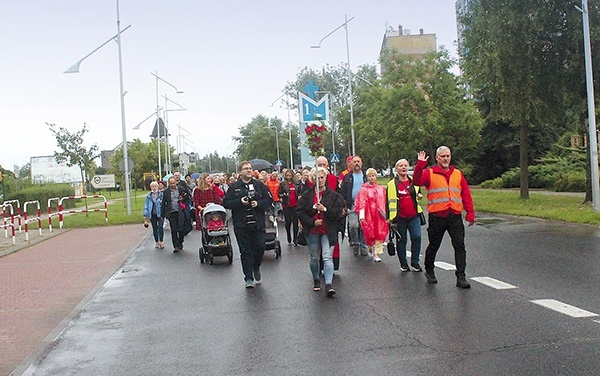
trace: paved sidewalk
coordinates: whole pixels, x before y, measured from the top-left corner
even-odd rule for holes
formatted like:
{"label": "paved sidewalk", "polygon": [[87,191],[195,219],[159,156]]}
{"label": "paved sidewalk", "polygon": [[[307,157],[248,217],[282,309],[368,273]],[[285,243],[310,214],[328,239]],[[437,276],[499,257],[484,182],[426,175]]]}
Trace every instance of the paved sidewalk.
{"label": "paved sidewalk", "polygon": [[0,266],[0,375],[19,374],[17,370],[21,364],[29,364],[40,355],[104,283],[109,278],[114,274],[146,237],[151,236],[151,232],[137,224],[130,225],[68,230],[56,230],[51,234],[46,228],[40,238],[37,231],[30,231],[30,244],[24,241],[24,234],[17,235],[17,245],[13,247],[11,238],[5,239],[2,235],[0,245]]}

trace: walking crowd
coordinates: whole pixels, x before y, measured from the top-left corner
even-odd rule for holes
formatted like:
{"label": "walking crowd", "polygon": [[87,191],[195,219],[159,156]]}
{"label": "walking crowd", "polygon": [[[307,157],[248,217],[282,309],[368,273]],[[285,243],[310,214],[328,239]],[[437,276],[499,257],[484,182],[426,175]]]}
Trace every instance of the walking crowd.
{"label": "walking crowd", "polygon": [[[167,218],[174,252],[182,252],[185,236],[194,228],[202,231],[202,213],[208,205],[220,205],[230,211],[233,230],[240,251],[245,287],[252,288],[262,280],[260,267],[265,250],[265,222],[274,216],[284,221],[287,243],[294,246],[307,245],[313,291],[321,291],[321,275],[324,281],[326,297],[333,297],[336,293],[333,284],[334,271],[339,269],[340,251],[339,239],[347,236],[351,251],[356,256],[369,256],[376,262],[381,262],[385,248],[390,255],[397,254],[401,272],[422,272],[421,257],[422,226],[427,225],[428,244],[425,251],[424,266],[427,283],[437,283],[434,263],[444,235],[448,231],[454,251],[456,267],[456,287],[471,288],[465,273],[466,265],[465,230],[462,213],[466,213],[465,219],[469,226],[474,225],[475,215],[469,186],[462,172],[451,164],[451,150],[441,145],[435,152],[435,165],[428,167],[429,156],[423,151],[419,152],[412,176],[408,159],[399,159],[395,165],[395,175],[384,187],[377,184],[377,170],[370,168],[363,172],[362,160],[358,155],[346,158],[346,169],[336,176],[331,173],[326,157],[317,157],[315,168],[298,171],[284,170],[281,175],[277,172],[255,171],[249,161],[240,161],[237,172],[231,176],[212,176],[205,173],[194,180],[188,174],[183,181],[177,171],[168,180],[168,188],[152,181],[144,206],[144,226],[151,224],[156,248],[164,249],[163,236]],[[427,196],[427,218],[420,203],[425,191]],[[219,221],[219,228],[226,229],[227,224]],[[410,254],[406,249],[410,237]],[[207,226],[218,227],[214,221]]]}

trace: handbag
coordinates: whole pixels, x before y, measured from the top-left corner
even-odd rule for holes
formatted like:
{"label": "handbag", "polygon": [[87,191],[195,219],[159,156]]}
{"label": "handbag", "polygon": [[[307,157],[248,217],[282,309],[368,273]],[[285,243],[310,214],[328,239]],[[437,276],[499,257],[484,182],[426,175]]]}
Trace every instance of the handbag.
{"label": "handbag", "polygon": [[393,227],[391,225],[390,227],[389,236],[389,240],[387,244],[387,249],[389,256],[395,256],[396,252],[394,241],[394,233],[395,231]]}
{"label": "handbag", "polygon": [[425,226],[427,222],[426,223],[426,218],[424,214],[424,212],[420,212],[419,214],[420,216],[420,220],[421,226]]}
{"label": "handbag", "polygon": [[298,232],[296,240],[297,240],[297,244],[303,246],[307,246],[307,242],[305,237],[302,231],[302,229],[301,228]]}

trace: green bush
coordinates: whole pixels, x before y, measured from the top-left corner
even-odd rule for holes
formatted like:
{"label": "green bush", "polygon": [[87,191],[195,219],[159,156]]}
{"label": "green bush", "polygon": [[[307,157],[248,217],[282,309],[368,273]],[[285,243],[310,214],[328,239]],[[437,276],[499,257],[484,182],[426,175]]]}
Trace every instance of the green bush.
{"label": "green bush", "polygon": [[[552,158],[544,158],[539,160],[540,163],[529,167],[529,188],[540,189],[563,192],[584,192],[586,189],[586,179],[585,166],[579,161],[561,157],[556,157]],[[480,186],[483,188],[490,188],[494,189],[503,188],[516,188],[520,187],[520,168],[514,168],[504,173],[499,177],[482,182]]]}
{"label": "green bush", "polygon": [[[34,185],[21,190],[10,195],[6,200],[18,200],[22,206],[24,202],[39,200],[42,211],[47,211],[47,205],[48,199],[57,197],[60,198],[67,196],[74,196],[74,188],[69,184],[45,184],[43,185]],[[65,200],[62,206],[66,209],[75,207],[76,202],[81,200]],[[56,201],[53,205],[57,205]]]}

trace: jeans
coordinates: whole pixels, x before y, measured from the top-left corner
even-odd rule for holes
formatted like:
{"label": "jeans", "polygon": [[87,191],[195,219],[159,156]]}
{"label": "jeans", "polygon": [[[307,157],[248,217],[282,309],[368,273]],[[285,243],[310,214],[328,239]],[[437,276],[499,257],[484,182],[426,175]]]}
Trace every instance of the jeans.
{"label": "jeans", "polygon": [[163,224],[164,220],[163,218],[159,218],[154,214],[153,214],[150,219],[152,224],[153,234],[155,242],[162,242],[164,237],[164,231]]}
{"label": "jeans", "polygon": [[[297,242],[297,236],[299,227],[298,222],[298,218],[297,214],[296,207],[284,207],[283,211],[285,223],[285,227],[287,235],[287,239],[288,243],[292,243],[292,239],[294,244],[298,243]],[[293,229],[293,233],[289,232]]]}
{"label": "jeans", "polygon": [[400,236],[397,240],[397,254],[402,267],[408,267],[408,263],[406,253],[406,247],[408,242],[407,229],[410,236],[411,244],[411,265],[415,267],[419,265],[421,242],[421,229],[420,216],[418,215],[412,218],[407,218],[397,217],[397,229]]}
{"label": "jeans", "polygon": [[437,252],[440,246],[445,232],[448,231],[451,238],[451,242],[454,249],[456,269],[455,276],[464,278],[466,265],[466,252],[464,240],[465,232],[463,221],[461,215],[453,215],[451,214],[446,217],[438,217],[429,213],[429,223],[428,230],[429,244],[426,249],[425,256],[425,270],[431,273],[434,269],[434,263]]}
{"label": "jeans", "polygon": [[358,214],[353,210],[349,210],[347,218],[348,222],[348,233],[349,241],[350,245],[360,245],[360,249],[366,249],[366,243],[364,238],[364,234],[361,227],[359,223]]}
{"label": "jeans", "polygon": [[254,272],[260,270],[260,267],[265,250],[265,231],[261,230],[241,228],[234,228],[234,231],[240,252],[243,273],[245,281],[254,281]]}
{"label": "jeans", "polygon": [[309,233],[306,237],[308,247],[310,255],[310,259],[309,266],[312,274],[313,280],[319,280],[320,268],[320,259],[322,255],[324,265],[323,270],[326,284],[332,284],[334,268],[333,259],[333,255],[334,245],[330,245],[327,234],[317,234]]}

